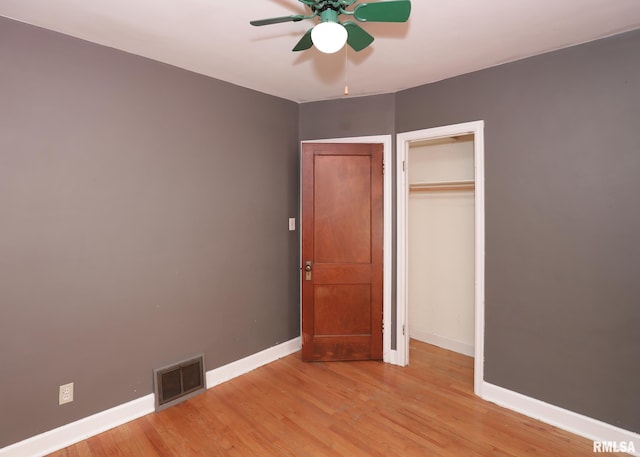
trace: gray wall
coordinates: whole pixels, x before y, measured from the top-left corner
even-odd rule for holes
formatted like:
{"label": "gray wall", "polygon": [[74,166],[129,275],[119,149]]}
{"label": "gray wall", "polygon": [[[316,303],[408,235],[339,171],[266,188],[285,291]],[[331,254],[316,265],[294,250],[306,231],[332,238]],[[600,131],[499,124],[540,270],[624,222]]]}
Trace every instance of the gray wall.
{"label": "gray wall", "polygon": [[482,119],[485,123],[486,212],[486,286],[485,381],[636,432],[640,432],[640,215],[640,30],[603,40],[401,92],[396,98],[396,127],[401,132]]}
{"label": "gray wall", "polygon": [[314,102],[301,104],[299,126],[301,140],[312,140],[330,138],[344,138],[360,136],[389,135],[394,133],[395,96],[391,94],[352,98],[348,97],[327,101]]}
{"label": "gray wall", "polygon": [[[298,234],[287,230],[287,219],[298,214],[298,105],[149,60],[0,18],[0,406],[0,447],[153,392],[151,370],[202,350],[208,370],[299,336]],[[75,382],[75,402],[57,406],[58,385]]]}

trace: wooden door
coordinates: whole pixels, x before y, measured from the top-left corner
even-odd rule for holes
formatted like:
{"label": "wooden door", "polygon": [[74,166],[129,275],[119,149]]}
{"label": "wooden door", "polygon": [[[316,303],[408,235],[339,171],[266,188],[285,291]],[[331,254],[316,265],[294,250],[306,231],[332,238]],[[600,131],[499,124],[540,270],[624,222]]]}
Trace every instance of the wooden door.
{"label": "wooden door", "polygon": [[383,148],[381,144],[352,144],[307,143],[302,148],[302,358],[307,361],[363,360],[382,359],[383,216],[383,185],[382,166]]}

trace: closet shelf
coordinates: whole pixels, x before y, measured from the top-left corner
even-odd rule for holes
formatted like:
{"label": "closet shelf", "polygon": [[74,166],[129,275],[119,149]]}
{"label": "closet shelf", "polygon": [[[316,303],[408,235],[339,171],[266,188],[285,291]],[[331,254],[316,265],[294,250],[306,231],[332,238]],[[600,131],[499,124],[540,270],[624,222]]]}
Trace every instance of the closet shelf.
{"label": "closet shelf", "polygon": [[418,183],[414,183],[409,185],[409,192],[425,192],[450,191],[473,190],[475,189],[475,185],[474,181],[470,180],[471,181],[456,181],[440,182]]}

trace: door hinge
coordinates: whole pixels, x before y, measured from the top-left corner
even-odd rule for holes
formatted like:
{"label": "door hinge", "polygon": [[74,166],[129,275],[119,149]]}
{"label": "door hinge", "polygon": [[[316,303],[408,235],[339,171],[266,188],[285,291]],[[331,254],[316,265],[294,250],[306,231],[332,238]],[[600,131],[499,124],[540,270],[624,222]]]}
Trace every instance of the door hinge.
{"label": "door hinge", "polygon": [[406,335],[405,330],[405,326],[403,323],[402,330],[402,335],[404,336]]}
{"label": "door hinge", "polygon": [[403,172],[406,171],[406,163],[403,159],[402,166]]}
{"label": "door hinge", "polygon": [[382,165],[382,173],[384,176],[385,170],[385,163],[383,160]]}

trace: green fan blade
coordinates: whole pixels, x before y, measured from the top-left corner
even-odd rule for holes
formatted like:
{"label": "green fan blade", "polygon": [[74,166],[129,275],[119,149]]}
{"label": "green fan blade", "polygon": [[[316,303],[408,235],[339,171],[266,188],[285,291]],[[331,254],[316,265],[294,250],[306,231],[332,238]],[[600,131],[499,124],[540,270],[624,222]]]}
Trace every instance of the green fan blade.
{"label": "green fan blade", "polygon": [[409,17],[411,9],[411,4],[410,0],[392,0],[388,1],[383,1],[375,3],[363,3],[358,5],[354,10],[354,16],[358,21],[367,22],[406,22]]}
{"label": "green fan blade", "polygon": [[313,28],[311,28],[306,32],[293,49],[294,52],[297,51],[307,50],[313,46],[313,43],[311,37],[311,32]]}
{"label": "green fan blade", "polygon": [[372,36],[356,23],[352,21],[349,21],[342,24],[346,29],[348,33],[348,37],[347,42],[351,48],[358,52],[366,48],[374,41],[374,37]]}
{"label": "green fan blade", "polygon": [[297,22],[302,20],[306,17],[302,15],[292,15],[290,16],[278,17],[267,19],[250,21],[250,24],[254,26],[261,26],[287,22]]}

